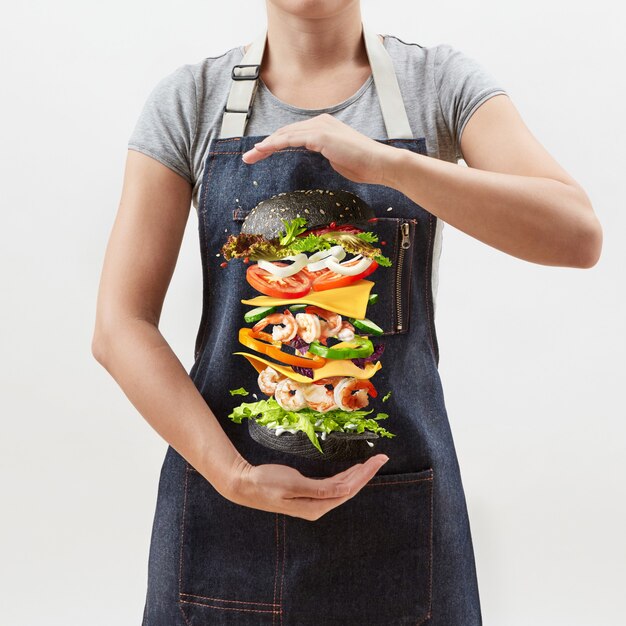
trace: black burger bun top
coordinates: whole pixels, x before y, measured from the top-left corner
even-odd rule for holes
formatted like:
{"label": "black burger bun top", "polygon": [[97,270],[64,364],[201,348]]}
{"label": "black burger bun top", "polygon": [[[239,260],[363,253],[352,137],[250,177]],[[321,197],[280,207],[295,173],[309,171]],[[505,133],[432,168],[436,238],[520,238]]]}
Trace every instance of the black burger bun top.
{"label": "black burger bun top", "polygon": [[299,217],[306,219],[306,230],[326,226],[333,222],[338,226],[346,224],[364,228],[369,220],[375,217],[373,209],[355,194],[344,190],[332,190],[312,189],[279,193],[258,203],[250,212],[242,224],[241,233],[261,235],[268,239],[279,236],[284,232],[285,228],[281,220],[292,220]]}

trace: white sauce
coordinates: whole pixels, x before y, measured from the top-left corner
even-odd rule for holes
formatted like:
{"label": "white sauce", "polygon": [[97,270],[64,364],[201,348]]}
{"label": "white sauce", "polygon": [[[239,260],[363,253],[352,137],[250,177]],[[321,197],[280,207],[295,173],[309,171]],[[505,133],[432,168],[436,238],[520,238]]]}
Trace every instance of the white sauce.
{"label": "white sauce", "polygon": [[277,427],[276,429],[275,427],[275,435],[278,436],[284,433],[284,432],[288,432],[294,434],[298,431],[295,429],[289,429],[281,427]]}

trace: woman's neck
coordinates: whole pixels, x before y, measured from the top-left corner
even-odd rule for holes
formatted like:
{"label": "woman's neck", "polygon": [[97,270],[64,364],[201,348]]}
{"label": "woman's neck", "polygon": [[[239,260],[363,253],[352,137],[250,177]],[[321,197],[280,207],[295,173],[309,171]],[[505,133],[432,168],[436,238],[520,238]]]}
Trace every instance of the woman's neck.
{"label": "woman's neck", "polygon": [[367,58],[361,36],[361,22],[360,3],[356,1],[350,3],[333,15],[309,18],[289,13],[272,3],[267,2],[267,28],[268,36],[264,61],[264,66],[271,74],[278,68],[283,75],[302,75],[331,71],[338,67],[350,64],[357,68],[367,65]]}
{"label": "woman's neck", "polygon": [[267,1],[267,41],[261,69],[261,79],[274,96],[287,103],[298,107],[314,109],[330,107],[350,97],[365,83],[371,73],[362,35],[360,3],[354,0],[333,15],[309,18],[287,12]]}

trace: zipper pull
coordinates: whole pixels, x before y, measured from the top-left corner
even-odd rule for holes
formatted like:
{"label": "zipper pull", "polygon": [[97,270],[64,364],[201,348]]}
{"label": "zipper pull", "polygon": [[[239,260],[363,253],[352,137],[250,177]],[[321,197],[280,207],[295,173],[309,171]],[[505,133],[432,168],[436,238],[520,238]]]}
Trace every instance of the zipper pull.
{"label": "zipper pull", "polygon": [[402,236],[401,243],[401,247],[404,249],[409,249],[410,245],[409,229],[410,230],[409,222],[403,222],[401,225],[401,232]]}

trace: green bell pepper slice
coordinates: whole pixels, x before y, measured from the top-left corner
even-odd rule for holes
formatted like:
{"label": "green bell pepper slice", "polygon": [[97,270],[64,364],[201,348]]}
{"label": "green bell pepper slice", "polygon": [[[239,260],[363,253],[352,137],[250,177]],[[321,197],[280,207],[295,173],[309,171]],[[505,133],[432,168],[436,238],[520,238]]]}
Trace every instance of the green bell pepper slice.
{"label": "green bell pepper slice", "polygon": [[370,339],[366,337],[355,336],[353,340],[332,346],[326,346],[322,344],[317,340],[313,341],[309,347],[309,352],[328,359],[339,360],[357,358],[364,358],[369,356],[373,353],[374,349],[373,345]]}

